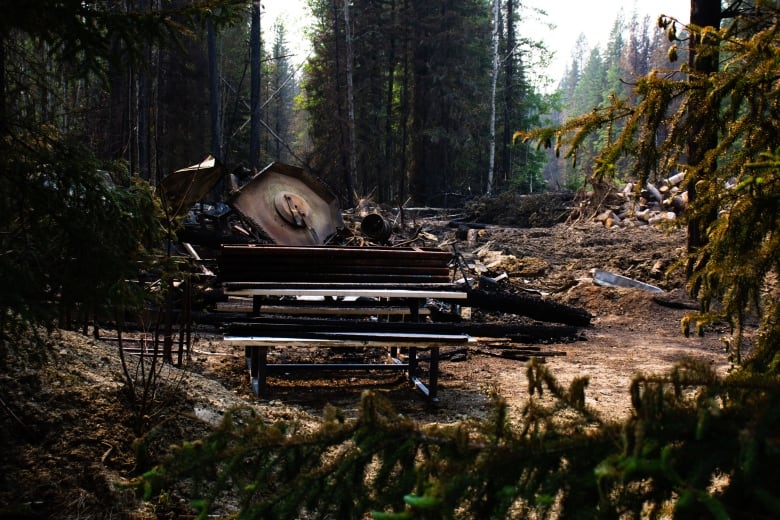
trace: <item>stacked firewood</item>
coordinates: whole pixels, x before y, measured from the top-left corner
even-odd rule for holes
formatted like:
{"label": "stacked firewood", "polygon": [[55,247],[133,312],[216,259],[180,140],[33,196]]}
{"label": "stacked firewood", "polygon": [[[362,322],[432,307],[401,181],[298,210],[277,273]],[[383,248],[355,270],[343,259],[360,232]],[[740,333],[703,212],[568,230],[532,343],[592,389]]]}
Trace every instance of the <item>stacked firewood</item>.
{"label": "stacked firewood", "polygon": [[606,227],[620,226],[625,227],[648,225],[658,226],[670,223],[683,213],[688,204],[688,195],[686,190],[680,186],[686,175],[682,172],[666,178],[658,185],[648,182],[639,190],[636,184],[630,182],[625,185],[623,189],[617,192],[619,204],[611,208],[603,210],[594,217],[594,221],[601,222]]}

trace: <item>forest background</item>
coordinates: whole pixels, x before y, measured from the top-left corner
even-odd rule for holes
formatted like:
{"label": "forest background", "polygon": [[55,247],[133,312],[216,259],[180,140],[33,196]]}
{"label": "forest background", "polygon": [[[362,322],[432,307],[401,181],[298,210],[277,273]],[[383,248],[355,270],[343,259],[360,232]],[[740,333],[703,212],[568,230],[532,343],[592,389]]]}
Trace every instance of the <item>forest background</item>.
{"label": "forest background", "polygon": [[[667,68],[665,37],[652,18],[619,12],[603,47],[589,48],[582,36],[562,77],[550,79],[559,85],[552,94],[533,72],[551,58],[542,43],[519,32],[524,16],[540,16],[510,0],[495,14],[489,1],[457,0],[417,5],[413,2],[356,2],[346,11],[334,2],[310,1],[313,24],[308,31],[312,52],[305,64],[292,56],[290,40],[303,37],[289,34],[282,22],[273,24],[238,1],[240,22],[216,28],[206,22],[173,40],[128,42],[106,33],[105,71],[83,74],[55,51],[58,42],[42,40],[24,31],[10,30],[4,46],[6,116],[31,118],[79,142],[105,165],[120,160],[127,170],[156,185],[162,177],[211,153],[233,171],[250,173],[275,160],[304,165],[330,183],[347,208],[355,196],[371,195],[377,202],[454,206],[485,193],[508,190],[529,192],[578,187],[591,166],[595,148],[604,136],[594,136],[582,150],[576,165],[512,140],[513,133],[564,120],[606,103],[610,95],[630,93],[632,81],[651,70]],[[116,13],[152,13],[162,7],[171,12],[200,2],[106,1],[105,7]],[[42,12],[52,10],[42,1]],[[493,47],[493,22],[497,30]]]}

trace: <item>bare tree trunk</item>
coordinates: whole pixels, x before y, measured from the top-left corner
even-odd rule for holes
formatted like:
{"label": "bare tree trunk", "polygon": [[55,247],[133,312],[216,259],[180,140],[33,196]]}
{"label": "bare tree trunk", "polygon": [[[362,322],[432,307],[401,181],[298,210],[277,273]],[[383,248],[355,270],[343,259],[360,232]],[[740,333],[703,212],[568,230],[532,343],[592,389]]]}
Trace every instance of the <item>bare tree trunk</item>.
{"label": "bare tree trunk", "polygon": [[516,43],[515,32],[515,0],[506,0],[506,53],[504,67],[504,119],[503,136],[501,142],[501,167],[505,180],[510,180],[512,173],[512,132],[518,128],[512,128],[514,111],[514,107],[517,102],[514,98],[515,66],[514,52]]}
{"label": "bare tree trunk", "polygon": [[357,154],[355,128],[354,90],[353,81],[353,68],[354,62],[353,41],[349,11],[349,0],[344,0],[343,6],[345,26],[345,62],[346,85],[347,89],[346,93],[347,111],[348,149],[348,180],[349,178],[347,199],[350,207],[354,207],[355,203],[355,190],[357,186]]}
{"label": "bare tree trunk", "polygon": [[6,99],[7,93],[5,67],[6,58],[5,55],[5,39],[0,37],[0,137],[4,137],[8,131],[6,116]]}
{"label": "bare tree trunk", "polygon": [[[150,149],[150,123],[149,119],[151,87],[149,74],[149,70],[139,70],[137,79],[138,83],[137,112],[138,116],[138,127],[137,132],[139,173],[141,178],[151,181],[151,173],[150,160],[151,156]],[[147,57],[151,57],[151,53],[147,52]]]}
{"label": "bare tree trunk", "polygon": [[259,170],[261,111],[260,98],[262,53],[261,42],[261,29],[260,0],[253,0],[251,10],[250,43],[250,63],[251,71],[250,86],[251,90],[250,99],[250,126],[249,167],[251,171]]}
{"label": "bare tree trunk", "polygon": [[[142,178],[151,181],[150,144],[150,121],[149,114],[151,107],[150,99],[151,93],[151,87],[150,72],[147,67],[151,65],[151,43],[146,43],[144,50],[144,63],[139,66],[137,79],[138,85],[137,110],[138,124],[137,133],[138,159],[139,173]],[[144,11],[148,11],[150,8],[149,2],[145,0],[140,7]]]}
{"label": "bare tree trunk", "polygon": [[[705,160],[706,153],[717,146],[718,135],[716,126],[710,122],[698,120],[692,127],[688,142],[688,164],[695,167]],[[707,228],[715,218],[715,214],[689,216],[688,228],[687,251],[689,255],[689,259],[686,271],[689,278],[693,273],[694,261],[693,257],[707,242]],[[703,42],[699,42],[695,36],[690,41],[689,63],[692,81],[696,81],[700,78],[718,70],[719,52],[700,54],[699,49]],[[720,0],[691,0],[690,23],[700,27],[712,27],[719,28],[721,20],[721,5]],[[692,179],[687,185],[689,205],[695,201],[697,179]],[[693,99],[689,105],[693,107],[699,106],[699,102]],[[691,95],[704,97],[706,93],[701,91]],[[693,287],[693,294],[697,293],[699,288]],[[708,167],[714,169],[715,163]]]}
{"label": "bare tree trunk", "polygon": [[[407,153],[409,137],[409,128],[408,124],[410,107],[409,98],[409,80],[410,73],[409,66],[411,57],[410,54],[410,39],[408,33],[404,31],[402,43],[403,65],[401,88],[400,110],[399,118],[401,130],[400,155],[399,161],[398,184],[398,204],[400,209],[404,206],[408,191],[407,188],[407,174],[408,170],[407,159]],[[408,0],[403,0],[402,11],[404,15],[401,21],[402,24],[406,22],[406,18],[409,12],[409,5]]]}
{"label": "bare tree trunk", "polygon": [[499,44],[499,14],[500,0],[493,0],[492,57],[493,57],[492,68],[491,105],[490,127],[489,134],[489,157],[488,176],[486,190],[486,195],[491,195],[493,190],[493,184],[495,157],[496,134],[495,130],[496,110],[496,94],[499,69],[498,42]]}
{"label": "bare tree trunk", "polygon": [[392,29],[389,45],[389,53],[387,61],[387,76],[385,110],[385,143],[384,164],[381,170],[381,175],[378,180],[380,201],[384,201],[391,200],[392,172],[394,171],[393,164],[394,135],[393,130],[395,66],[396,56],[396,4],[395,0],[391,0],[390,7],[393,19],[393,31]]}
{"label": "bare tree trunk", "polygon": [[[119,37],[113,32],[109,37],[109,43],[113,59],[108,61],[109,103],[109,116],[108,141],[103,155],[113,160],[127,157],[128,141],[128,110],[127,96],[130,90],[125,86],[129,80],[127,75],[129,69],[120,58],[123,51]],[[122,13],[122,8],[117,5],[111,8]]]}
{"label": "bare tree trunk", "polygon": [[208,20],[207,25],[207,35],[209,70],[210,104],[211,140],[211,153],[218,161],[222,161],[221,152],[222,134],[221,130],[220,113],[219,76],[217,47],[216,38],[216,33],[212,19]]}

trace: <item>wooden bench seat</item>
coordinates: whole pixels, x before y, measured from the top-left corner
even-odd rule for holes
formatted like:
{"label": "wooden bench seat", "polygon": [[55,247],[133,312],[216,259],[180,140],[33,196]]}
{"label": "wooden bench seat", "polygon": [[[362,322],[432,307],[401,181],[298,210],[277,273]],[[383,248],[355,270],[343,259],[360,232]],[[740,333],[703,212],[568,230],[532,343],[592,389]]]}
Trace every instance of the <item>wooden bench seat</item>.
{"label": "wooden bench seat", "polygon": [[[372,317],[410,317],[413,313],[408,305],[401,305],[388,301],[368,301],[320,300],[303,300],[291,301],[279,299],[274,301],[268,299],[260,304],[263,315],[329,316]],[[216,311],[221,312],[243,313],[248,315],[254,312],[253,298],[242,298],[216,304]],[[422,317],[430,315],[429,309],[423,307],[416,310],[418,316]]]}

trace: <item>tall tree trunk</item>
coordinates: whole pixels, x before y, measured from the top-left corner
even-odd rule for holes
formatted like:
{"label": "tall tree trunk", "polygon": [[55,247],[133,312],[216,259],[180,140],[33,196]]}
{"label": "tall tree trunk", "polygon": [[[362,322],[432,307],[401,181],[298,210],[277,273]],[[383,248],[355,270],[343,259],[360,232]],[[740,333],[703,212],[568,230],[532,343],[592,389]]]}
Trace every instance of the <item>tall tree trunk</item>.
{"label": "tall tree trunk", "polygon": [[[717,146],[717,129],[715,123],[696,119],[688,139],[688,165],[697,166],[704,161],[706,153]],[[691,73],[691,81],[696,81],[702,77],[718,70],[719,56],[718,52],[703,54],[698,51],[703,44],[694,37],[690,39],[689,65]],[[721,20],[721,0],[691,0],[690,23],[700,27],[712,27],[719,28]],[[690,255],[695,255],[707,242],[707,228],[714,219],[715,214],[689,216],[687,250]],[[690,204],[696,200],[698,179],[694,178],[689,181],[687,190]],[[692,94],[701,100],[692,99],[689,106],[696,107],[702,102],[706,93],[703,89]],[[687,267],[687,273],[689,277],[693,274],[694,262],[693,257],[689,256]],[[698,293],[698,287],[693,287],[693,294]],[[717,165],[713,164],[708,167],[713,170]]]}
{"label": "tall tree trunk", "polygon": [[[407,187],[408,185],[407,175],[408,171],[407,158],[407,153],[409,137],[409,86],[410,72],[409,67],[411,56],[410,36],[406,30],[403,36],[402,46],[403,64],[401,87],[399,115],[399,123],[401,130],[401,135],[398,180],[398,204],[401,208],[405,203],[408,191]],[[406,26],[408,22],[407,18],[409,13],[409,0],[403,0],[402,12],[404,16],[402,18],[402,24]]]}
{"label": "tall tree trunk", "polygon": [[209,68],[210,108],[211,138],[211,153],[218,161],[222,161],[221,146],[222,140],[221,123],[219,81],[218,54],[217,51],[216,32],[212,20],[208,20],[207,25],[207,37]]}
{"label": "tall tree trunk", "polygon": [[129,89],[126,88],[126,73],[128,68],[122,64],[121,56],[122,50],[117,36],[113,33],[110,37],[111,53],[114,59],[110,60],[108,66],[109,100],[109,117],[108,140],[104,154],[107,158],[114,160],[126,157],[125,153],[127,149],[127,134],[125,130],[129,127],[127,117],[127,106],[126,98]]}
{"label": "tall tree trunk", "polygon": [[[137,80],[138,84],[137,111],[138,123],[137,134],[139,175],[148,181],[152,182],[151,167],[151,141],[150,137],[151,133],[150,120],[151,98],[151,82],[149,72],[143,65],[138,72]],[[151,53],[147,48],[146,57],[151,59]],[[149,64],[149,59],[145,61]]]}
{"label": "tall tree trunk", "polygon": [[427,187],[426,176],[428,172],[426,166],[426,159],[428,143],[425,133],[428,123],[430,107],[429,100],[429,50],[426,44],[418,42],[413,45],[413,89],[410,109],[411,113],[410,146],[409,173],[408,186],[412,201],[416,204],[425,204],[427,200]]}
{"label": "tall tree trunk", "polygon": [[389,44],[389,53],[387,61],[387,74],[385,110],[385,144],[384,163],[381,175],[378,180],[380,201],[386,201],[391,199],[391,195],[389,187],[392,186],[393,159],[394,139],[393,125],[394,115],[394,90],[396,58],[396,31],[397,23],[396,0],[391,0],[390,5],[392,24],[393,29],[391,33]]}
{"label": "tall tree trunk", "polygon": [[354,188],[350,174],[348,150],[348,136],[343,123],[345,119],[344,112],[344,107],[342,101],[341,70],[340,31],[339,0],[332,0],[333,28],[333,34],[334,48],[333,53],[334,65],[335,91],[334,100],[336,107],[336,113],[340,135],[340,145],[339,155],[341,163],[344,190],[342,196],[345,205],[349,207],[353,206]]}
{"label": "tall tree trunk", "polygon": [[[150,99],[151,93],[151,83],[149,67],[151,63],[151,42],[144,44],[144,63],[140,65],[138,69],[137,82],[138,97],[137,98],[137,112],[138,124],[137,131],[138,161],[139,173],[142,178],[151,181],[150,144],[150,135],[151,131],[150,124],[150,117],[151,103]],[[142,11],[149,11],[151,7],[149,0],[143,0],[140,7]]]}
{"label": "tall tree trunk", "polygon": [[6,98],[7,94],[6,79],[6,71],[5,38],[0,38],[0,137],[5,137],[8,131],[6,107]]}
{"label": "tall tree trunk", "polygon": [[251,8],[250,37],[250,90],[250,126],[249,167],[252,172],[259,170],[260,147],[261,106],[260,101],[261,73],[262,52],[261,41],[261,29],[260,0],[253,0]]}
{"label": "tall tree trunk", "polygon": [[512,133],[518,128],[513,128],[514,120],[514,106],[518,103],[514,98],[515,66],[514,54],[516,42],[515,33],[515,0],[506,0],[506,53],[504,67],[504,115],[503,136],[501,142],[501,155],[500,159],[505,180],[510,180],[512,171]]}
{"label": "tall tree trunk", "polygon": [[491,109],[489,137],[489,157],[488,174],[486,190],[486,195],[491,195],[493,190],[496,138],[495,133],[496,105],[496,95],[499,67],[498,51],[499,33],[499,14],[500,0],[493,0],[492,39],[492,71],[491,94]]}
{"label": "tall tree trunk", "polygon": [[354,97],[353,74],[354,55],[353,48],[353,39],[349,12],[349,4],[350,0],[344,0],[343,7],[345,26],[345,63],[347,118],[348,146],[347,200],[349,207],[355,207],[355,190],[357,187],[357,151],[355,129],[355,116]]}

